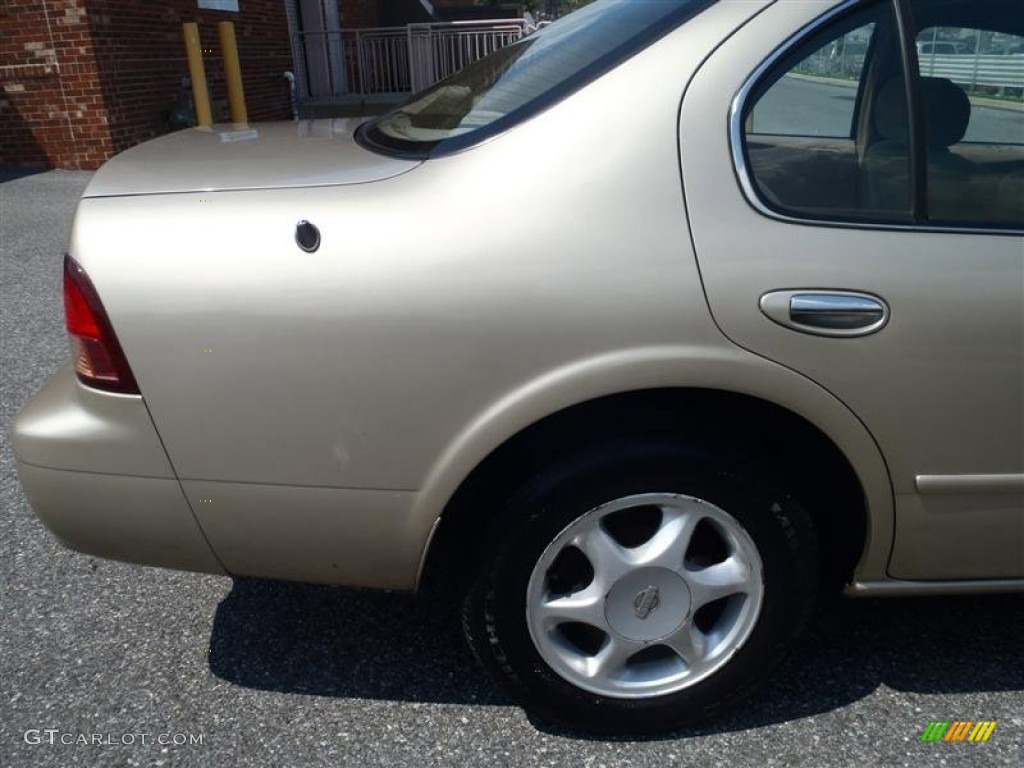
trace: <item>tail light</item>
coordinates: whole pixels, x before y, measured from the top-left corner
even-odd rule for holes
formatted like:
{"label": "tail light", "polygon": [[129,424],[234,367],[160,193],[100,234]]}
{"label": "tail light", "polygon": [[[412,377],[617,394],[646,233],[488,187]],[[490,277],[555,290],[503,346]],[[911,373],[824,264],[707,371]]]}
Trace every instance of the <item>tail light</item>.
{"label": "tail light", "polygon": [[140,394],[137,384],[120,345],[93,285],[82,267],[69,256],[65,256],[63,290],[67,331],[70,335],[75,370],[80,382],[97,389],[124,394]]}

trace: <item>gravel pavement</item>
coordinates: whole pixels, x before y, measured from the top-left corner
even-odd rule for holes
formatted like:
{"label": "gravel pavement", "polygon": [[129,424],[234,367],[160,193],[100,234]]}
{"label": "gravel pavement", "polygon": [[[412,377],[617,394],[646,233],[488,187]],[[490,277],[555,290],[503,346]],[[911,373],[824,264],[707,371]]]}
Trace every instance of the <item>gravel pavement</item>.
{"label": "gravel pavement", "polygon": [[[0,617],[0,766],[389,766],[815,766],[1024,766],[1024,596],[833,602],[817,610],[812,627],[763,693],[715,726],[650,741],[594,740],[548,729],[509,704],[476,669],[446,613],[428,598],[177,573],[110,562],[63,550],[31,514],[15,474],[7,433],[15,412],[67,357],[60,305],[60,265],[76,199],[89,177],[84,172],[51,172],[28,176],[0,175],[0,449]],[[923,743],[918,739],[930,720],[996,719],[999,723],[988,743]]]}

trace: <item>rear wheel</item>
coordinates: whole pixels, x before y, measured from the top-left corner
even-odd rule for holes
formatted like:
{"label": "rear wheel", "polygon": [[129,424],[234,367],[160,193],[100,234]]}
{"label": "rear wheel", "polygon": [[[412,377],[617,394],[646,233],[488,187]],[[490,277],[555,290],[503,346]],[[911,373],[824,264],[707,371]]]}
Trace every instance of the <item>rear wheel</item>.
{"label": "rear wheel", "polygon": [[463,619],[467,637],[481,663],[514,699],[540,718],[579,729],[605,733],[638,733],[662,731],[710,717],[749,693],[770,672],[801,627],[816,589],[817,547],[811,522],[796,502],[774,481],[765,464],[672,444],[648,443],[628,449],[594,452],[574,458],[528,482],[505,503],[492,532],[489,556],[463,604]]}

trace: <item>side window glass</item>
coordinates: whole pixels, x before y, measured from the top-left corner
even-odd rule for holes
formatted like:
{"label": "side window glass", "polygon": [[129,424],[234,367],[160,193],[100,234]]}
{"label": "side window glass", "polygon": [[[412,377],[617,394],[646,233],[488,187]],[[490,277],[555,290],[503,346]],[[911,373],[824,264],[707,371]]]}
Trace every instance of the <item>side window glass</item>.
{"label": "side window glass", "polygon": [[965,91],[971,103],[971,117],[962,141],[972,143],[990,143],[1020,146],[1024,143],[1024,37],[1006,33],[991,32],[961,27],[932,27],[918,32],[916,44],[921,77],[948,79]]}
{"label": "side window glass", "polygon": [[[866,53],[875,25],[870,22],[830,41],[801,60],[772,85],[756,103],[749,116],[748,133],[755,135],[819,136],[848,139],[852,137],[857,90],[864,67]],[[803,114],[793,114],[794,106],[801,110]]]}
{"label": "side window glass", "polygon": [[764,204],[781,212],[805,218],[902,222],[911,218],[911,194],[909,122],[899,33],[891,3],[877,3],[833,22],[779,60],[754,87],[743,108],[744,150],[751,184]]}
{"label": "side window glass", "polygon": [[984,11],[976,10],[980,5],[972,0],[941,3],[914,0],[911,11],[920,28],[915,35],[926,141],[927,205],[929,220],[939,223],[1024,227],[1024,38],[999,27],[1011,25],[1019,31],[1019,0],[1002,0],[1002,12],[992,12],[993,3],[983,4]]}

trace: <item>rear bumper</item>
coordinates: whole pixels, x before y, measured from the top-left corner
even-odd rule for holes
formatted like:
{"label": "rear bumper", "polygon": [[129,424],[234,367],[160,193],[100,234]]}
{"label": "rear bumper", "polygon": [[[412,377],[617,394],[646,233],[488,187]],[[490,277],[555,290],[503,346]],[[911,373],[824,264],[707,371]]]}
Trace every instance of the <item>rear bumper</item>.
{"label": "rear bumper", "polygon": [[141,397],[107,394],[79,385],[70,366],[65,367],[25,406],[16,419],[11,434],[20,479],[35,513],[62,543],[75,550],[113,559],[178,569],[214,573],[225,573],[202,533],[164,451]]}
{"label": "rear bumper", "polygon": [[36,514],[56,537],[67,547],[85,553],[118,560],[176,569],[220,574],[225,573],[199,530],[177,480],[69,471],[34,466],[18,461],[17,469],[27,496]]}
{"label": "rear bumper", "polygon": [[405,590],[415,588],[419,566],[434,523],[414,515],[413,492],[215,482],[177,478],[142,397],[98,392],[80,384],[69,365],[58,372],[20,412],[11,432],[21,482],[34,512],[63,544],[77,551],[118,560],[182,570]]}

